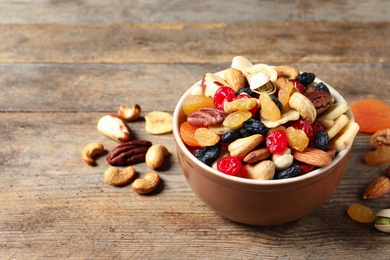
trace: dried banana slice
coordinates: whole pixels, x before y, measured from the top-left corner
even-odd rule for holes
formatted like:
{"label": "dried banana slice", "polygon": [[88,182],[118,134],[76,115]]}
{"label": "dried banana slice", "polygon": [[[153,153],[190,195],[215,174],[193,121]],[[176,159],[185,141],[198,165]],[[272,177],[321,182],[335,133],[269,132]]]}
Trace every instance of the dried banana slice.
{"label": "dried banana slice", "polygon": [[298,92],[296,92],[291,95],[289,102],[290,107],[298,111],[302,118],[312,123],[315,121],[317,115],[316,110],[313,104],[307,97],[302,94]]}
{"label": "dried banana slice", "polygon": [[336,103],[331,106],[328,111],[323,114],[319,119],[319,121],[323,122],[325,120],[333,120],[343,114],[348,110],[348,105],[346,102],[342,102],[340,103]]}
{"label": "dried banana slice", "polygon": [[349,120],[348,116],[347,116],[344,114],[342,114],[334,120],[334,125],[330,128],[325,131],[329,134],[328,135],[329,139],[332,139],[348,122]]}
{"label": "dried banana slice", "polygon": [[359,126],[357,123],[350,120],[339,132],[330,142],[328,146],[330,149],[334,149],[338,152],[347,148],[353,141],[355,137],[359,130]]}
{"label": "dried banana slice", "polygon": [[172,131],[173,125],[172,126],[173,120],[172,115],[166,112],[156,111],[152,111],[154,112],[150,112],[145,115],[145,131],[151,134],[161,134],[168,133]]}

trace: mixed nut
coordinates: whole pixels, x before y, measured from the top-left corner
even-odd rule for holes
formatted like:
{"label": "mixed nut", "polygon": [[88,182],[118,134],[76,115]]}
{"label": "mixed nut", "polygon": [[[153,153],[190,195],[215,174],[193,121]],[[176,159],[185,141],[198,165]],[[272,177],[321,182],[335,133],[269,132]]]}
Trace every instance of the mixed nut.
{"label": "mixed nut", "polygon": [[[121,186],[129,184],[135,176],[136,171],[133,165],[138,163],[145,162],[152,170],[156,170],[163,165],[164,159],[169,153],[168,149],[164,146],[160,144],[152,145],[151,141],[135,139],[133,134],[127,124],[127,122],[137,120],[141,113],[141,106],[135,103],[131,108],[123,105],[119,107],[117,115],[113,114],[105,115],[98,121],[97,128],[99,132],[120,144],[107,153],[106,160],[110,166],[104,173],[104,178],[107,183],[114,186]],[[172,117],[169,113],[156,111],[145,114],[145,131],[151,134],[162,134],[172,131]],[[132,189],[139,194],[146,194],[155,190],[158,186],[160,182],[160,177],[157,172],[153,171],[147,173],[144,178],[135,180],[132,185]],[[95,165],[94,157],[104,152],[104,146],[99,142],[92,142],[84,147],[82,153],[82,157],[85,162],[90,165]],[[115,166],[126,167],[124,168],[118,168]]]}
{"label": "mixed nut", "polygon": [[[346,115],[349,105],[345,102],[336,102],[325,83],[317,81],[313,72],[300,72],[297,68],[288,65],[272,66],[265,64],[252,64],[246,57],[238,56],[233,58],[231,67],[219,73],[205,73],[200,83],[193,86],[190,95],[186,97],[182,105],[182,110],[186,116],[186,121],[181,124],[179,132],[183,141],[200,161],[226,174],[248,179],[266,180],[290,178],[304,174],[318,168],[330,165],[336,153],[347,148],[352,142],[359,129],[358,125]],[[258,174],[259,169],[264,172]]]}

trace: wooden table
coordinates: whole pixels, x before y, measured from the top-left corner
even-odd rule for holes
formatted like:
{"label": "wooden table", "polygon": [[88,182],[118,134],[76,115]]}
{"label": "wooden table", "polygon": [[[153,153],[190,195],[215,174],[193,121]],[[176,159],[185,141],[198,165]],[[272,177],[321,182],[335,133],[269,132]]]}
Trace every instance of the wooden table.
{"label": "wooden table", "polygon": [[[361,160],[369,149],[369,135],[359,133],[354,144],[352,156],[343,179],[333,195],[317,210],[303,219],[283,225],[268,227],[255,227],[235,223],[219,216],[209,209],[196,197],[187,184],[178,163],[172,134],[154,136],[145,132],[143,118],[129,125],[137,137],[165,145],[171,153],[166,164],[159,170],[163,183],[157,192],[148,196],[136,195],[129,186],[118,188],[106,184],[102,175],[108,165],[104,157],[99,157],[96,168],[89,166],[81,160],[81,150],[88,142],[101,141],[108,151],[118,145],[95,130],[97,122],[104,114],[115,113],[121,104],[131,105],[137,102],[142,108],[142,116],[153,110],[172,112],[181,94],[207,72],[214,72],[228,67],[234,55],[243,55],[255,63],[291,64],[305,71],[315,72],[318,77],[335,87],[350,103],[365,97],[378,98],[390,105],[390,2],[385,0],[341,1],[217,1],[86,1],[23,1],[3,0],[0,4],[0,206],[0,259],[66,259],[158,259],[167,258],[220,259],[231,258],[334,259],[340,257],[348,259],[386,259],[390,258],[389,235],[378,231],[372,225],[354,222],[347,216],[346,209],[351,203],[361,203],[376,211],[390,207],[390,195],[369,202],[361,198],[362,189],[374,178],[381,175],[388,165],[366,166]],[[145,163],[135,165],[140,177],[149,170]]]}

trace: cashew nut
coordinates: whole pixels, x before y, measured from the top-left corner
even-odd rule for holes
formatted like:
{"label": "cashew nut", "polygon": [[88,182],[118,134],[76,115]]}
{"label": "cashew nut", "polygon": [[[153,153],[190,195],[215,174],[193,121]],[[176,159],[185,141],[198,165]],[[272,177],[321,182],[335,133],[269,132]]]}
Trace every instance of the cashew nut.
{"label": "cashew nut", "polygon": [[137,179],[133,182],[132,187],[133,190],[137,193],[143,195],[141,194],[146,194],[151,192],[155,190],[157,187],[160,181],[160,177],[159,177],[158,173],[154,172],[149,172],[145,175],[144,179]]}
{"label": "cashew nut", "polygon": [[300,74],[300,71],[296,68],[292,66],[286,65],[279,65],[281,66],[276,66],[273,68],[277,71],[278,77],[278,78],[283,77],[288,78],[286,79],[292,80],[296,79]]}
{"label": "cashew nut", "polygon": [[128,184],[134,176],[136,172],[134,167],[133,166],[129,166],[123,169],[119,169],[113,166],[110,166],[104,173],[104,177],[106,182],[114,186],[122,186]]}
{"label": "cashew nut", "polygon": [[246,173],[248,178],[258,180],[270,180],[274,178],[275,170],[275,165],[273,161],[269,160],[264,160],[256,164],[247,164],[243,166],[242,170]]}
{"label": "cashew nut", "polygon": [[84,161],[85,162],[90,165],[94,165],[95,161],[93,158],[96,155],[101,154],[104,150],[104,145],[98,142],[94,142],[86,145],[83,149],[82,154],[82,158]]}
{"label": "cashew nut", "polygon": [[294,92],[291,96],[289,100],[289,103],[290,107],[298,111],[302,118],[309,121],[311,123],[313,123],[316,118],[317,115],[316,110],[313,104],[307,97],[302,94],[298,92]]}
{"label": "cashew nut", "polygon": [[165,155],[166,157],[169,153],[168,149],[164,146],[160,144],[156,144],[156,145],[151,146],[148,150],[145,157],[145,161],[148,166],[153,170],[158,168],[161,167],[164,161]]}
{"label": "cashew nut", "polygon": [[130,107],[123,105],[120,106],[118,112],[118,116],[124,120],[128,121],[132,121],[137,120],[141,113],[141,108],[138,104],[134,104],[133,107]]}

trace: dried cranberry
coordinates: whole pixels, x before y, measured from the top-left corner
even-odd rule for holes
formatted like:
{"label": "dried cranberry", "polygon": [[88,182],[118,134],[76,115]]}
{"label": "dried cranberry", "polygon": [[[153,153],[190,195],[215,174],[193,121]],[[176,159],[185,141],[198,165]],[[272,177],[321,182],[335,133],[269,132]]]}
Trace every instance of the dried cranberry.
{"label": "dried cranberry", "polygon": [[222,110],[224,110],[224,102],[226,101],[230,102],[231,101],[235,98],[235,93],[233,89],[229,87],[225,86],[221,86],[223,87],[218,88],[214,96],[214,104],[215,108]]}
{"label": "dried cranberry", "polygon": [[266,141],[266,145],[269,152],[277,154],[281,154],[285,151],[288,146],[288,139],[286,133],[282,130],[275,130],[267,136]]}
{"label": "dried cranberry", "polygon": [[308,140],[313,140],[315,136],[314,133],[314,131],[312,125],[309,121],[302,119],[298,119],[292,126],[296,129],[303,130],[308,138],[310,139]]}
{"label": "dried cranberry", "polygon": [[306,91],[305,86],[301,84],[298,80],[291,80],[291,81],[296,89],[298,89],[298,91],[302,94],[304,94]]}
{"label": "dried cranberry", "polygon": [[235,156],[230,156],[219,159],[217,162],[217,170],[228,175],[232,175],[235,176],[238,174],[242,167],[242,163],[240,158]]}
{"label": "dried cranberry", "polygon": [[300,175],[302,175],[310,172],[316,169],[316,167],[311,165],[306,164],[298,161],[294,161],[293,165],[299,166],[300,168],[299,176]]}
{"label": "dried cranberry", "polygon": [[312,124],[313,132],[315,133],[312,135],[316,136],[319,132],[321,132],[325,131],[325,128],[322,122],[317,120],[315,120]]}

